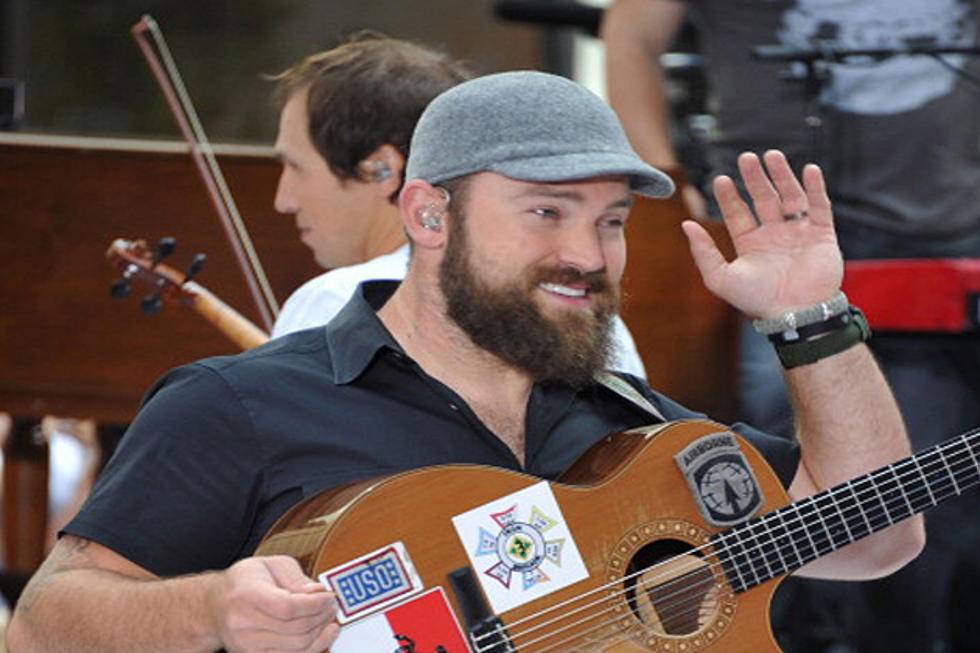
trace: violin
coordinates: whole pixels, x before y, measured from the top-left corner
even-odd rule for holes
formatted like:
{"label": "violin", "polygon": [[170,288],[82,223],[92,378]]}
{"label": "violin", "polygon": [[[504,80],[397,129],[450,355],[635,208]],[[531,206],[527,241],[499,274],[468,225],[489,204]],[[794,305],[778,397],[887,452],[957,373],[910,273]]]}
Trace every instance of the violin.
{"label": "violin", "polygon": [[148,285],[152,290],[151,294],[145,296],[140,305],[145,313],[156,313],[164,301],[182,304],[194,310],[245,351],[269,341],[268,334],[204,287],[192,280],[204,262],[204,254],[196,255],[185,274],[160,262],[173,248],[176,242],[171,238],[162,239],[154,252],[144,240],[129,240],[118,238],[111,243],[106,253],[107,259],[122,270],[122,278],[111,285],[110,293],[114,298],[121,299],[129,295],[131,280],[135,279]]}

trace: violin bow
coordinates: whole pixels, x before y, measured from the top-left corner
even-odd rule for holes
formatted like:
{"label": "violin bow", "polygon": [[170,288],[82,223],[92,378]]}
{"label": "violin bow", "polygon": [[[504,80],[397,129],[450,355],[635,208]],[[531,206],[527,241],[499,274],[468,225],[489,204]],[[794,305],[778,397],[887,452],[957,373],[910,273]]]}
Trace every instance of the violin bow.
{"label": "violin bow", "polygon": [[246,229],[223,176],[213,151],[194,108],[159,26],[150,15],[146,14],[130,30],[141,50],[157,83],[173,113],[182,134],[189,146],[192,158],[201,177],[243,274],[266,330],[271,332],[279,307]]}

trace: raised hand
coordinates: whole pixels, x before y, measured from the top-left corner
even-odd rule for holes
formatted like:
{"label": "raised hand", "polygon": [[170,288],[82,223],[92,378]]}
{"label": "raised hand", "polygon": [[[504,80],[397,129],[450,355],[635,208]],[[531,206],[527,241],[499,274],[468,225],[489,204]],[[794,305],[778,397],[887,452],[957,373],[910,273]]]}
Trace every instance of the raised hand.
{"label": "raised hand", "polygon": [[738,160],[739,170],[752,202],[751,207],[739,196],[732,178],[720,176],[714,180],[714,191],[737,256],[727,262],[703,226],[686,220],[682,226],[688,238],[694,260],[709,290],[753,318],[773,317],[827,300],[839,290],[843,272],[843,263],[833,226],[832,212],[821,171],[816,165],[809,164],[803,169],[801,186],[781,151],[768,150],[761,161],[754,153],[743,153]]}
{"label": "raised hand", "polygon": [[316,653],[326,650],[336,636],[339,629],[334,621],[335,603],[333,596],[319,583],[307,577],[294,559],[286,556],[248,557],[222,572],[222,580],[214,586],[210,603],[213,616],[224,647],[230,652],[273,651],[292,651]]}

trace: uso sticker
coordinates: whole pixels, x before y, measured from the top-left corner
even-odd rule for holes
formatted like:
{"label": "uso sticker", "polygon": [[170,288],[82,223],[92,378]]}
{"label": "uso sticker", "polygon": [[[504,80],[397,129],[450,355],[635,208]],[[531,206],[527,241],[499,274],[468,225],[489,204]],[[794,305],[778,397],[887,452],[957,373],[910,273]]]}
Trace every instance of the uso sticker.
{"label": "uso sticker", "polygon": [[397,542],[319,574],[318,580],[336,595],[338,603],[337,621],[342,624],[387,606],[419,592],[424,588],[402,542]]}

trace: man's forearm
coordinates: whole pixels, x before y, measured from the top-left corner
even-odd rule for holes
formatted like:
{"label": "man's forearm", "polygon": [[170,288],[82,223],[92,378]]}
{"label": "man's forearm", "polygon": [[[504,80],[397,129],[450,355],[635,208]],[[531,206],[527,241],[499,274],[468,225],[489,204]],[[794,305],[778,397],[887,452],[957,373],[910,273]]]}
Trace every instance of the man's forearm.
{"label": "man's forearm", "polygon": [[[834,486],[908,456],[910,448],[902,417],[885,379],[867,346],[862,344],[812,364],[794,368],[786,374],[797,422],[797,436],[801,444],[802,468],[789,492],[794,499]],[[921,514],[901,522],[813,563],[803,570],[804,575],[851,579],[879,577],[896,570],[913,558],[924,544],[924,529]]]}
{"label": "man's forearm", "polygon": [[885,379],[867,346],[861,344],[810,365],[804,365],[787,371],[786,376],[796,415],[797,435],[802,446],[803,461],[819,489],[827,488],[909,455],[910,447],[900,412]]}
{"label": "man's forearm", "polygon": [[222,647],[211,621],[207,597],[215,574],[204,574],[164,580],[140,580],[99,569],[72,569],[39,576],[27,586],[18,603],[16,615],[8,630],[8,645],[11,653],[48,651],[55,652],[104,653],[136,651],[154,652],[209,652]]}
{"label": "man's forearm", "polygon": [[301,653],[318,653],[326,649],[337,635],[334,598],[321,584],[305,575],[296,560],[287,556],[261,556],[244,558],[226,569],[163,580],[112,550],[84,538],[65,536],[59,542],[23,592],[8,630],[8,642],[13,653],[25,651],[92,652],[138,651],[179,653],[225,649],[239,651],[291,650]]}

